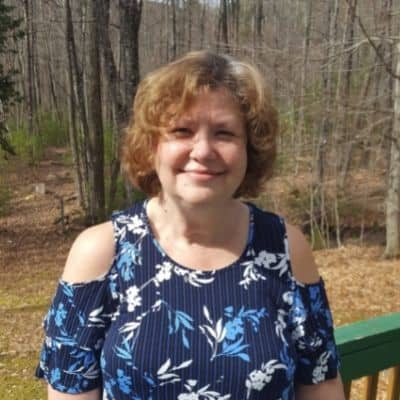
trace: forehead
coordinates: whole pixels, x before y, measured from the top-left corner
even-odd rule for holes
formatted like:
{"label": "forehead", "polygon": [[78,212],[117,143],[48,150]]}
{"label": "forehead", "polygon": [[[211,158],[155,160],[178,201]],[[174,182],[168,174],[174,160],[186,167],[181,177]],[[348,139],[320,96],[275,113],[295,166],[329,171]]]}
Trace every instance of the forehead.
{"label": "forehead", "polygon": [[232,120],[243,120],[243,114],[240,105],[236,98],[225,89],[216,89],[212,90],[208,90],[200,92],[194,96],[182,106],[180,110],[176,110],[175,117],[171,120],[181,120],[188,119],[188,120],[200,117],[205,117]]}

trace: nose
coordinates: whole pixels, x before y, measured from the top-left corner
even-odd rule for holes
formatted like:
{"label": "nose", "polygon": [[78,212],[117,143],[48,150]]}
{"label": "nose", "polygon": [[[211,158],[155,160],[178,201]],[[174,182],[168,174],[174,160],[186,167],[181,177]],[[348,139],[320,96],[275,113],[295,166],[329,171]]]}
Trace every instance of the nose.
{"label": "nose", "polygon": [[215,154],[214,144],[212,136],[205,132],[200,132],[194,136],[192,146],[191,153],[191,157],[197,160],[201,160],[213,158]]}

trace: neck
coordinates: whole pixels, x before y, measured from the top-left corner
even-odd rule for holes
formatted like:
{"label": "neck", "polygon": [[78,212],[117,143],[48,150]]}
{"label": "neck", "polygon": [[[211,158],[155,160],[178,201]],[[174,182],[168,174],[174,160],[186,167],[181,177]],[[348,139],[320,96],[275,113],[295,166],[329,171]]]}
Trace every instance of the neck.
{"label": "neck", "polygon": [[206,245],[211,243],[215,244],[229,232],[234,233],[237,226],[242,226],[239,222],[243,218],[247,218],[247,208],[239,200],[231,199],[225,202],[218,204],[213,204],[189,205],[177,203],[165,197],[158,196],[153,198],[149,202],[147,211],[156,236],[160,236],[160,233],[173,237],[185,240],[189,244],[202,244]]}

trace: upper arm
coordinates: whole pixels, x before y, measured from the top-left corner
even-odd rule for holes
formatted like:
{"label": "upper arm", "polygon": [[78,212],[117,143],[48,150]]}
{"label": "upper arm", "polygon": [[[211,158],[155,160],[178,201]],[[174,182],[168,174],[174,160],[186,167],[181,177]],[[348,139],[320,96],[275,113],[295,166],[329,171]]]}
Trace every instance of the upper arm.
{"label": "upper arm", "polygon": [[[307,284],[319,282],[320,278],[317,267],[312,252],[311,248],[302,232],[297,228],[287,224],[287,230],[292,270],[297,281]],[[321,383],[313,384],[297,384],[296,389],[296,399],[303,400],[317,400],[321,399],[328,400],[345,400],[342,382],[339,373],[335,378],[327,379]],[[324,330],[331,331],[325,328],[326,320],[322,318]],[[316,317],[316,313],[313,313],[314,322]]]}
{"label": "upper arm", "polygon": [[77,237],[72,246],[67,259],[62,278],[65,281],[75,283],[87,282],[95,279],[105,274],[109,269],[113,260],[115,251],[115,246],[112,222],[107,222],[89,228],[84,231]]}
{"label": "upper arm", "polygon": [[[115,246],[113,228],[111,221],[91,227],[82,232],[75,240],[68,255],[62,278],[65,281],[71,283],[80,283],[89,282],[105,274],[109,269],[113,260],[115,251]],[[78,394],[67,394],[54,389],[48,384],[48,400],[65,400],[69,399],[92,400],[101,400],[101,391],[99,388]]]}
{"label": "upper arm", "polygon": [[327,400],[345,400],[344,392],[342,382],[339,374],[336,378],[327,380],[323,382],[313,385],[298,385],[296,388],[296,399],[301,400],[318,400],[322,399]]}
{"label": "upper arm", "polygon": [[101,398],[101,393],[100,389],[96,389],[86,392],[78,394],[69,394],[60,392],[55,390],[49,385],[48,386],[48,400],[100,400]]}
{"label": "upper arm", "polygon": [[293,272],[295,279],[303,283],[315,283],[320,279],[315,261],[312,252],[311,248],[302,232],[297,228],[289,224],[286,225],[288,238],[290,259]]}

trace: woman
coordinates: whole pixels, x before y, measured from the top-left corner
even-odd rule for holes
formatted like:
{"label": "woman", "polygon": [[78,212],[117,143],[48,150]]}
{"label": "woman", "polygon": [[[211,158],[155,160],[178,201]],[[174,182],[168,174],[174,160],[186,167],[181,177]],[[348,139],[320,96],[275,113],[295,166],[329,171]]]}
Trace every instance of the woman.
{"label": "woman", "polygon": [[300,231],[284,222],[280,218],[238,198],[258,195],[266,179],[270,177],[275,154],[275,138],[277,131],[277,117],[261,76],[254,66],[202,50],[192,53],[152,73],[140,83],[134,103],[132,123],[128,128],[123,150],[123,166],[133,183],[148,195],[149,199],[113,216],[112,221],[87,229],[76,240],[72,247],[52,306],[45,320],[46,339],[37,375],[49,381],[49,399],[257,399],[343,399],[331,318],[322,281],[319,276],[309,247]]}

